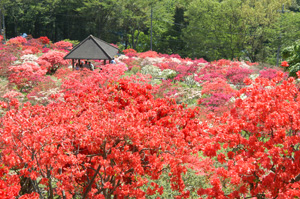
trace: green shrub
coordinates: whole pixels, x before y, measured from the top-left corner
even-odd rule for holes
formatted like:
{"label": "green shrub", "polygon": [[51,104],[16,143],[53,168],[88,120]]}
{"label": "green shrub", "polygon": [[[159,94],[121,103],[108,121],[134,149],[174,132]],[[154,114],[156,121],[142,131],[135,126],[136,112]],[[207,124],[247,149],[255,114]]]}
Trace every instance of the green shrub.
{"label": "green shrub", "polygon": [[283,50],[282,55],[283,59],[288,62],[289,66],[287,69],[289,71],[289,75],[292,76],[296,77],[297,76],[296,73],[297,72],[300,70],[300,40],[299,40],[292,46],[288,47]]}
{"label": "green shrub", "polygon": [[177,73],[176,71],[170,69],[166,69],[162,71],[162,78],[168,79],[172,79],[176,77]]}
{"label": "green shrub", "polygon": [[62,40],[73,44],[73,47],[79,44],[81,42],[77,40],[64,39],[66,40]]}

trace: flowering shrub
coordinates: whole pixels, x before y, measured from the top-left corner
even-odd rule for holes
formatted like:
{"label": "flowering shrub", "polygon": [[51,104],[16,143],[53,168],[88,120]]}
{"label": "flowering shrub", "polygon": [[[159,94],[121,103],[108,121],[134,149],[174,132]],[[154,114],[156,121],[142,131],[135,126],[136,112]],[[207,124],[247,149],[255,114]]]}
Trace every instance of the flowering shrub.
{"label": "flowering shrub", "polygon": [[50,103],[56,101],[50,97],[53,95],[56,95],[60,93],[60,89],[57,85],[57,84],[51,77],[47,76],[48,77],[43,77],[41,80],[31,91],[26,97],[34,104],[39,104],[46,105]]}
{"label": "flowering shrub", "polygon": [[229,110],[230,106],[228,105],[230,98],[234,95],[236,91],[223,79],[217,78],[216,80],[211,82],[209,81],[203,83],[202,88],[202,92],[203,98],[199,99],[198,104],[200,104],[204,106],[208,111],[221,112],[223,113],[224,111]]}
{"label": "flowering shrub", "polygon": [[226,70],[227,69],[222,66],[215,64],[208,64],[201,68],[200,70],[197,74],[197,77],[194,79],[200,83],[202,83],[208,81],[213,81],[218,78],[221,79],[226,79],[225,76],[227,72]]}
{"label": "flowering shrub", "polygon": [[14,90],[10,90],[7,88],[4,90],[4,94],[2,93],[0,94],[3,94],[0,98],[0,116],[5,115],[6,112],[9,111],[13,109],[18,109],[20,105],[20,101],[23,101],[23,97],[22,93],[18,92]]}
{"label": "flowering shrub", "polygon": [[280,72],[280,70],[275,68],[264,68],[263,70],[259,71],[259,75],[260,77],[270,79],[270,80],[276,77],[278,72]]}
{"label": "flowering shrub", "polygon": [[30,39],[30,41],[29,39],[23,48],[23,51],[25,47],[32,47],[36,48],[40,50],[43,48],[43,43],[38,39]]}
{"label": "flowering shrub", "polygon": [[50,43],[50,39],[46,36],[42,36],[37,39],[43,44],[49,44]]}
{"label": "flowering shrub", "polygon": [[38,60],[38,57],[36,55],[32,54],[28,54],[24,55],[19,59],[22,60],[23,64],[25,62],[34,62]]}
{"label": "flowering shrub", "polygon": [[239,84],[239,85],[243,83],[244,79],[249,76],[252,72],[252,70],[245,68],[243,68],[239,66],[232,66],[227,69],[226,78],[229,79],[230,82],[234,84]]}
{"label": "flowering shrub", "polygon": [[198,67],[197,65],[192,64],[190,65],[179,65],[176,67],[176,71],[178,74],[175,79],[178,80],[183,80],[184,77],[189,76],[193,74],[197,71]]}
{"label": "flowering shrub", "polygon": [[65,53],[53,50],[50,51],[44,54],[40,57],[39,58],[37,62],[41,65],[42,68],[47,70],[47,73],[55,73],[55,72],[59,67],[68,65],[69,63],[69,61],[63,59],[63,57],[67,54]]}
{"label": "flowering shrub", "polygon": [[42,53],[46,53],[49,52],[50,48],[43,48],[42,51]]}
{"label": "flowering shrub", "polygon": [[23,49],[22,53],[23,55],[32,54],[36,54],[40,52],[40,50],[36,47],[28,46],[24,46]]}
{"label": "flowering shrub", "polygon": [[168,79],[174,79],[172,78],[176,77],[177,74],[176,71],[169,69],[165,69],[164,71],[163,69],[161,76],[163,77],[161,78]]}
{"label": "flowering shrub", "polygon": [[152,58],[158,57],[158,53],[155,51],[147,51],[145,52],[140,53],[137,55],[141,58],[151,57]]}
{"label": "flowering shrub", "polygon": [[213,188],[200,189],[197,194],[207,194],[212,197],[224,196],[225,194],[222,188],[230,187],[230,194],[226,194],[228,198],[235,198],[244,195],[251,197],[282,198],[293,198],[299,196],[300,192],[299,187],[300,175],[299,162],[298,160],[300,156],[299,145],[300,138],[298,121],[299,113],[299,93],[292,78],[288,79],[287,81],[282,79],[285,74],[281,73],[276,77],[271,80],[258,78],[252,83],[248,78],[246,83],[253,86],[239,90],[239,95],[248,95],[246,99],[240,99],[236,100],[235,105],[231,112],[218,118],[214,118],[215,123],[210,130],[210,135],[212,136],[211,143],[221,143],[223,149],[206,145],[204,148],[206,156],[217,158],[218,162],[223,166],[215,169],[215,174],[211,174],[209,181]]}
{"label": "flowering shrub", "polygon": [[[144,83],[140,83],[127,79],[123,79],[103,85],[101,77],[103,73],[89,71],[90,75],[82,79],[82,83],[75,81],[77,92],[66,92],[62,102],[49,104],[45,106],[33,106],[26,104],[22,109],[11,111],[0,120],[2,124],[0,141],[4,146],[1,152],[3,162],[18,170],[21,176],[28,178],[28,181],[34,183],[33,192],[42,193],[46,190],[55,197],[61,197],[64,193],[67,199],[75,195],[85,198],[96,197],[100,198],[111,197],[125,197],[142,198],[146,195],[152,195],[158,191],[162,194],[163,188],[154,183],[145,193],[141,188],[148,183],[147,176],[154,180],[159,178],[166,167],[170,168],[168,175],[173,189],[184,195],[188,194],[185,189],[181,175],[186,172],[185,163],[187,162],[185,157],[190,155],[192,151],[186,147],[192,148],[198,143],[193,141],[201,132],[204,128],[195,117],[198,111],[176,105],[173,100],[165,99],[154,99],[151,93],[151,85]],[[189,135],[190,129],[199,129],[199,131]],[[78,71],[72,74],[78,76]],[[85,85],[85,80],[91,83]],[[6,139],[12,136],[16,139]],[[56,187],[51,186],[56,181]],[[32,150],[26,150],[27,146]],[[177,125],[172,125],[173,121]]]}
{"label": "flowering shrub", "polygon": [[1,43],[3,39],[4,39],[2,35],[0,35],[0,41]]}
{"label": "flowering shrub", "polygon": [[54,48],[65,50],[71,50],[73,48],[73,44],[69,42],[64,41],[60,41],[53,44]]}
{"label": "flowering shrub", "polygon": [[162,72],[159,68],[153,65],[147,65],[149,66],[145,66],[141,69],[141,73],[144,74],[148,74],[152,76],[154,78],[161,78]]}
{"label": "flowering shrub", "polygon": [[27,44],[27,40],[21,36],[17,36],[19,37],[12,38],[6,42],[7,45],[11,45],[19,47],[25,44],[26,42]]}
{"label": "flowering shrub", "polygon": [[110,44],[110,45],[115,47],[118,48],[119,48],[118,45],[111,43]]}
{"label": "flowering shrub", "polygon": [[53,76],[60,80],[63,80],[68,78],[70,74],[74,73],[73,72],[70,68],[62,67],[63,68],[59,68],[55,73]]}
{"label": "flowering shrub", "polygon": [[[0,45],[1,58],[0,63],[1,68],[9,69],[9,80],[11,84],[3,86],[4,78],[0,85],[0,144],[0,198],[41,198],[45,197],[56,198],[158,198],[168,198],[172,189],[172,198],[297,198],[300,194],[300,154],[299,150],[300,136],[300,99],[299,88],[292,77],[287,79],[285,74],[275,69],[265,69],[255,74],[250,69],[251,63],[223,60],[207,63],[203,60],[184,59],[176,55],[161,55],[150,51],[129,57],[122,55],[117,64],[102,65],[102,61],[97,61],[98,66],[95,71],[86,70],[74,71],[63,66],[67,64],[63,59],[64,53],[51,50],[37,59],[37,55],[24,53],[31,50],[31,46],[43,42],[34,40],[24,44],[21,49],[11,45]],[[178,74],[179,81],[150,79],[149,75],[140,74],[123,77],[127,68],[126,63],[131,70],[141,71],[145,74],[153,73],[155,78],[172,78]],[[186,174],[197,173],[201,181],[196,185],[186,184],[184,180]],[[23,103],[16,98],[24,97],[24,91],[30,103]],[[45,76],[46,72],[50,73],[54,65],[56,72],[53,76]],[[194,107],[197,100],[200,105],[194,109],[187,108],[187,104]],[[14,83],[23,93],[14,91]],[[238,90],[240,84],[249,85]],[[18,61],[23,65],[11,66]],[[289,64],[288,69],[292,66],[291,61],[282,65]],[[10,63],[5,68],[1,63]],[[199,182],[191,178],[194,183]]]}
{"label": "flowering shrub", "polygon": [[130,58],[122,60],[123,64],[124,62],[128,67],[130,71],[132,67],[136,66],[140,66],[141,61],[139,59],[133,58]]}
{"label": "flowering shrub", "polygon": [[45,75],[47,71],[43,69],[35,64],[28,62],[26,62],[21,65],[13,66],[10,67],[9,83],[14,83],[20,91],[27,91],[23,89],[30,89],[39,82],[41,77]]}
{"label": "flowering shrub", "polygon": [[0,46],[0,76],[2,76],[7,77],[8,75],[9,68],[12,64],[13,62],[17,60],[17,57],[19,57],[21,53],[21,52],[20,48],[16,48],[15,46],[9,45],[4,45],[3,48]]}
{"label": "flowering shrub", "polygon": [[9,174],[9,169],[3,165],[1,165],[0,168],[0,197],[3,199],[11,199],[17,197],[21,187],[20,186],[19,181],[20,181],[18,176]]}
{"label": "flowering shrub", "polygon": [[126,56],[131,57],[127,55],[130,54],[130,55],[135,56],[137,54],[136,50],[132,49],[126,49],[124,50],[123,51],[123,52]]}

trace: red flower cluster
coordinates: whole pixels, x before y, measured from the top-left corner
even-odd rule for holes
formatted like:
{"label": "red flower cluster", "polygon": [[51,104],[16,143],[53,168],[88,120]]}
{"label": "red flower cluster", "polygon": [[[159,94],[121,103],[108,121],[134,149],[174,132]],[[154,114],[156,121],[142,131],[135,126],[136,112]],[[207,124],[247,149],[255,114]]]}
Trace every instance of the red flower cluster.
{"label": "red flower cluster", "polygon": [[[169,99],[154,99],[151,93],[152,86],[146,83],[137,83],[142,79],[119,79],[117,83],[112,81],[102,84],[107,72],[87,72],[89,76],[83,77],[84,73],[73,72],[69,80],[70,84],[64,85],[65,91],[64,101],[43,106],[32,106],[26,103],[23,109],[13,109],[0,119],[3,126],[0,130],[1,135],[0,140],[2,144],[1,160],[11,168],[17,169],[21,176],[25,177],[36,183],[33,192],[42,193],[44,189],[52,193],[56,197],[64,195],[69,199],[78,194],[85,198],[105,198],[112,196],[120,198],[145,198],[146,193],[142,190],[143,186],[148,184],[147,176],[154,180],[159,178],[166,167],[170,167],[170,176],[173,189],[185,194],[184,185],[181,175],[186,172],[184,157],[189,156],[198,142],[196,138],[200,136],[206,128],[195,116],[199,114],[197,110],[186,109]],[[147,194],[163,193],[162,187],[152,183],[152,190],[148,189]],[[56,188],[52,187],[55,182]]]}
{"label": "red flower cluster", "polygon": [[27,40],[21,36],[17,36],[19,37],[11,38],[6,44],[8,45],[21,46],[25,44],[26,42],[27,44]]}
{"label": "red flower cluster", "polygon": [[54,46],[53,44],[54,48],[56,48],[62,50],[71,50],[73,48],[73,44],[69,42],[64,41],[61,41],[54,43]]}
{"label": "red flower cluster", "polygon": [[50,43],[50,39],[46,36],[43,36],[37,39],[40,40],[41,43],[44,44],[49,44]]}
{"label": "red flower cluster", "polygon": [[283,61],[281,64],[282,67],[289,67],[289,65],[287,61]]}

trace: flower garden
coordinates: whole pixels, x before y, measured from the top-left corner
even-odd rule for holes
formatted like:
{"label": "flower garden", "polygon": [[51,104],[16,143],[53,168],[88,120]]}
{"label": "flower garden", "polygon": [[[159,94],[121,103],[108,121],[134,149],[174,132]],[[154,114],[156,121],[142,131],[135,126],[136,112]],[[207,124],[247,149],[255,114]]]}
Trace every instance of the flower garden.
{"label": "flower garden", "polygon": [[290,66],[288,62],[282,62],[282,67],[266,68],[257,63],[223,60],[208,62],[203,59],[182,58],[178,55],[167,55],[151,51],[139,53],[132,49],[127,49],[116,60],[117,64],[103,65],[102,61],[94,60],[95,71],[85,70],[73,71],[68,60],[62,59],[72,47],[72,43],[64,41],[53,43],[46,37],[27,40],[21,37],[15,37],[0,46],[0,134],[1,151],[0,162],[0,197],[6,199],[17,198],[21,199],[32,198],[100,198],[254,198],[298,198],[300,194],[300,104],[298,80],[286,72]]}

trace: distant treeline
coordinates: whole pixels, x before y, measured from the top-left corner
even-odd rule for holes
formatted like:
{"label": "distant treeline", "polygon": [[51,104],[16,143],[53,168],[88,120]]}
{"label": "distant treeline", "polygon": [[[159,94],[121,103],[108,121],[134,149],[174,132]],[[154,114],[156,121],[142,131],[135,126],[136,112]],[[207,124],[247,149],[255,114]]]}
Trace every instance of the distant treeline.
{"label": "distant treeline", "polygon": [[108,42],[117,44],[123,48],[133,48],[140,52],[150,50],[151,30],[151,23],[153,36],[152,42],[153,50],[161,53],[178,54],[184,57],[202,57],[209,61],[223,58],[228,59],[245,59],[254,62],[267,62],[275,65],[277,53],[287,46],[291,45],[300,38],[300,14],[299,10],[300,0],[175,0],[54,0],[1,0],[0,5],[1,13],[1,28],[5,24],[7,38],[18,36],[24,33],[30,34],[34,37],[47,36],[54,42],[65,39],[76,40],[80,41],[91,34]]}

